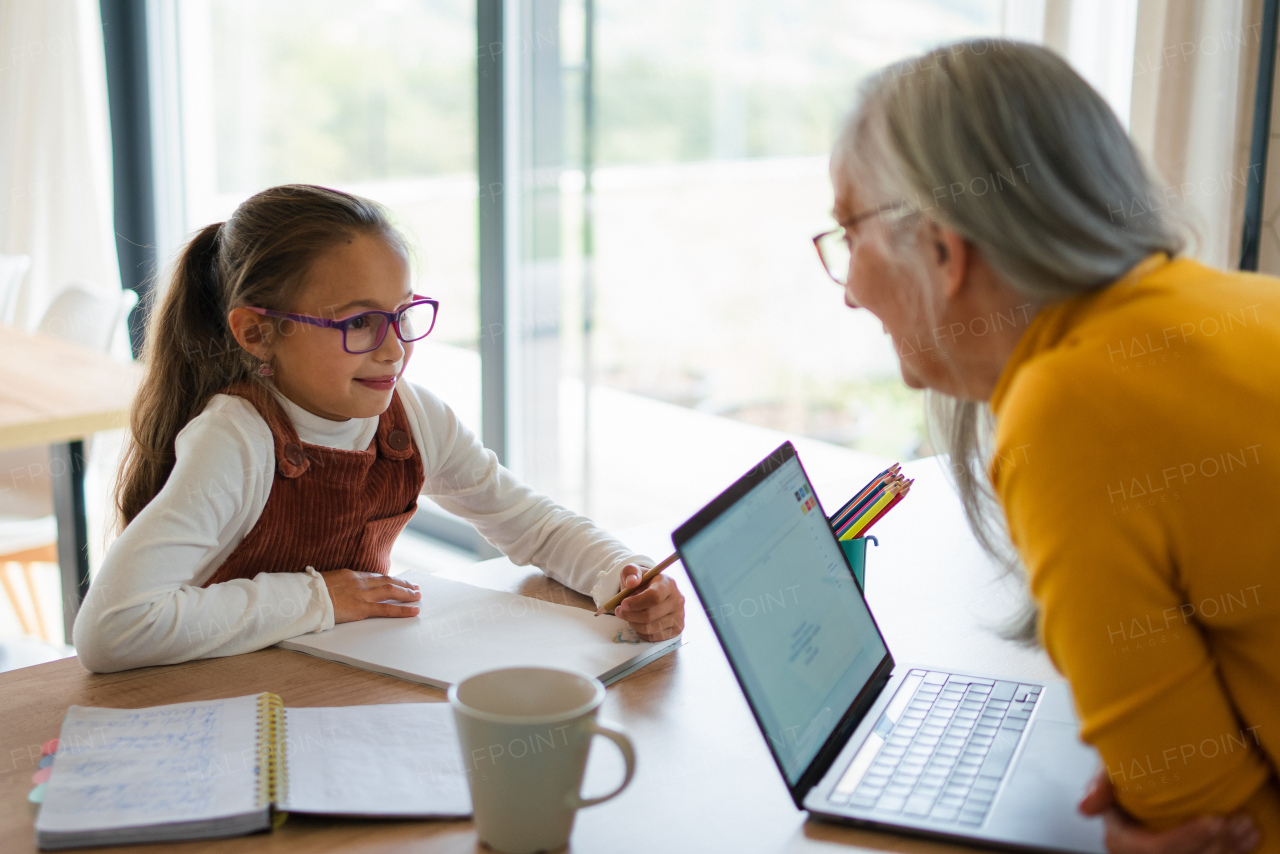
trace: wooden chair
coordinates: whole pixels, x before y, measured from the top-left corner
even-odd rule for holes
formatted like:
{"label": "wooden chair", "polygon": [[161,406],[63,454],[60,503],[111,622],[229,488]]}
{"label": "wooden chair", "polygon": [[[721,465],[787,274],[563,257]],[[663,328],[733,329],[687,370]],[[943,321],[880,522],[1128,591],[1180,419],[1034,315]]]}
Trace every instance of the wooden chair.
{"label": "wooden chair", "polygon": [[[36,572],[39,565],[57,564],[56,539],[56,527],[51,516],[28,519],[8,517],[0,520],[0,543],[4,544],[0,557],[0,584],[17,618],[23,634],[39,638],[50,644],[58,643],[45,620],[43,604]],[[15,573],[25,585],[25,595],[19,595],[19,585],[15,583]]]}

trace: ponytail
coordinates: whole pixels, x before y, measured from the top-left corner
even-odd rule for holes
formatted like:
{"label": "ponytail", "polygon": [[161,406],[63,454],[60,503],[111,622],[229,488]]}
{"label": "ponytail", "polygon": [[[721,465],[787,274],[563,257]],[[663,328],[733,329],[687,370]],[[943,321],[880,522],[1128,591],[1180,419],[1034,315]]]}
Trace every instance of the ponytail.
{"label": "ponytail", "polygon": [[252,306],[288,311],[308,267],[320,253],[361,233],[377,234],[403,255],[409,253],[403,239],[379,204],[339,191],[307,185],[284,185],[263,191],[243,202],[226,222],[210,225],[197,232],[181,252],[163,296],[153,287],[144,304],[148,331],[142,358],[147,370],[131,409],[131,437],[117,480],[116,501],[121,527],[128,525],[164,486],[176,462],[175,439],[184,426],[202,412],[212,397],[233,384],[250,383],[266,389],[270,382],[259,375],[257,360],[239,346],[228,325],[228,314],[237,307]]}
{"label": "ponytail", "polygon": [[222,223],[204,227],[189,241],[177,260],[170,284],[156,306],[158,288],[152,287],[144,304],[148,330],[142,358],[147,367],[146,375],[135,397],[131,412],[131,439],[123,460],[116,500],[122,526],[128,524],[163,487],[176,462],[175,441],[178,432],[205,407],[212,396],[230,384],[254,376],[245,355],[231,334],[227,321],[227,298],[219,268],[219,239]]}

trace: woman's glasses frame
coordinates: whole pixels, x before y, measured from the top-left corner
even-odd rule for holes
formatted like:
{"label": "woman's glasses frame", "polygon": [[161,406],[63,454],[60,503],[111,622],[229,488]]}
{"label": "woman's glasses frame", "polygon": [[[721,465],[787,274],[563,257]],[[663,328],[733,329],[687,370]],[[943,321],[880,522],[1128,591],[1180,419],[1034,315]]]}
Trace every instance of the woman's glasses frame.
{"label": "woman's glasses frame", "polygon": [[[284,319],[319,327],[337,329],[342,332],[342,342],[344,351],[350,354],[361,354],[374,351],[380,347],[385,339],[388,329],[395,327],[397,337],[403,342],[416,341],[426,337],[433,330],[438,314],[439,300],[414,295],[411,302],[393,312],[377,310],[366,311],[340,319],[329,319],[306,315],[282,312],[258,307],[246,306],[249,310],[263,316]],[[376,342],[371,347],[355,350],[350,349],[347,344],[347,335],[350,325],[359,320],[377,315],[385,320]],[[425,331],[412,337],[406,337],[400,326],[401,319],[408,310],[423,305],[430,305],[432,309],[431,323]]]}
{"label": "woman's glasses frame", "polygon": [[904,200],[880,205],[856,215],[834,229],[820,233],[812,238],[820,260],[829,277],[839,285],[846,286],[848,279],[848,270],[852,257],[854,238],[854,231],[859,224],[874,216],[883,216],[890,213],[904,215],[913,211]]}

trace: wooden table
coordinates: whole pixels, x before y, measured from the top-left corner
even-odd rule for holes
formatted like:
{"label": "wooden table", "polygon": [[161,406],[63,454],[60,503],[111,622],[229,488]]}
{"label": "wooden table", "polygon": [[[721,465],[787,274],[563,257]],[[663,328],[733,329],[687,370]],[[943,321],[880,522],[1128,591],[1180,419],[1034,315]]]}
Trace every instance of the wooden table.
{"label": "wooden table", "polygon": [[50,445],[50,467],[58,535],[58,558],[61,572],[65,643],[70,644],[73,621],[89,584],[88,535],[84,496],[84,455],[83,438],[95,432],[127,426],[129,406],[141,371],[136,364],[122,363],[65,339],[0,325],[0,449],[39,445]]}
{"label": "wooden table", "polygon": [[[972,849],[811,821],[795,809],[687,579],[678,565],[670,571],[690,597],[684,647],[609,687],[601,717],[624,725],[637,745],[638,769],[632,785],[615,801],[579,812],[570,848],[574,852],[665,852],[842,852],[857,848],[902,852],[968,851]],[[0,837],[7,852],[33,852],[34,808],[25,801],[42,743],[57,735],[68,704],[136,707],[275,691],[291,706],[444,701],[438,690],[287,651],[270,649],[246,655],[105,675],[88,674],[74,658],[0,674]],[[868,597],[896,658],[1039,678],[1053,675],[1044,655],[1007,644],[980,626],[1002,613],[998,600],[1009,596],[966,531],[957,502],[936,464],[929,459],[905,467],[919,479],[908,501],[877,526],[882,546],[868,557]],[[471,822],[355,821],[293,816],[274,834],[162,846],[165,852],[328,851],[391,852],[414,851],[467,852],[480,851]],[[500,559],[440,575],[586,607],[589,600],[540,575]],[[592,751],[585,791],[604,792],[621,774],[616,752],[606,746]],[[670,551],[669,526],[655,526],[623,535],[633,547],[659,558]],[[874,471],[845,473],[818,488],[825,505],[834,506]],[[128,850],[156,854],[156,846],[139,846]]]}

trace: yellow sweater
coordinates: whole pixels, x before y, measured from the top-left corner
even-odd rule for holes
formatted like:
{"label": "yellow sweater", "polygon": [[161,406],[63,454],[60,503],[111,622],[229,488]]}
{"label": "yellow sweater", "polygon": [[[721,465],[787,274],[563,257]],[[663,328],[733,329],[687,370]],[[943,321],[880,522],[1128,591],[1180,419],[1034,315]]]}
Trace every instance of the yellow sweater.
{"label": "yellow sweater", "polygon": [[1165,829],[1202,814],[1248,811],[1264,836],[1258,851],[1280,852],[1280,510],[1280,279],[1221,271],[1155,254],[1103,291],[1051,305],[1034,317],[999,379],[991,401],[998,422],[990,475],[1042,612],[1041,638],[1054,664],[1072,684],[1084,740],[1098,748],[1124,808],[1150,826]]}

